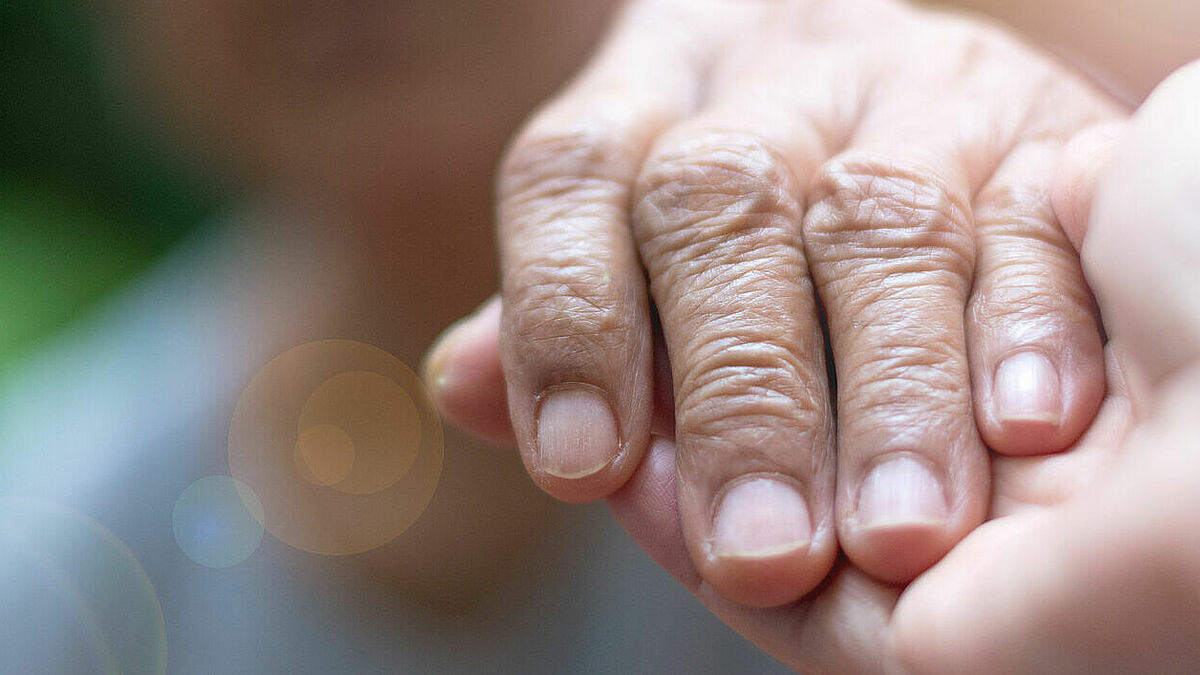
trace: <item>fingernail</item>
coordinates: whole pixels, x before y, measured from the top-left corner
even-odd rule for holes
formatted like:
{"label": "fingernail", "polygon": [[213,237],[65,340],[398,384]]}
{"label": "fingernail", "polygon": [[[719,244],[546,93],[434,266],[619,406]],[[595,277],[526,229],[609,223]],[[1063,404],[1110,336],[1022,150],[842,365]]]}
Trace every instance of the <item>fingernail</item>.
{"label": "fingernail", "polygon": [[607,400],[598,389],[588,386],[555,388],[542,399],[537,419],[538,465],[541,470],[556,477],[571,479],[582,478],[596,473],[611,463],[618,453],[619,443],[616,422]]}
{"label": "fingernail", "polygon": [[450,327],[439,337],[434,346],[427,356],[422,371],[426,385],[437,391],[444,389],[448,382],[448,374],[444,371],[453,347],[460,337],[458,330],[462,326],[456,323]]}
{"label": "fingernail", "polygon": [[868,528],[914,525],[941,524],[949,516],[943,489],[937,477],[921,462],[909,457],[899,457],[882,463],[874,468],[864,482],[860,493],[857,514],[861,524]]}
{"label": "fingernail", "polygon": [[1059,424],[1061,416],[1061,399],[1059,373],[1053,364],[1044,356],[1031,352],[1022,352],[1006,359],[998,366],[993,385],[993,397],[997,418],[1002,421],[1030,421]]}
{"label": "fingernail", "polygon": [[714,522],[713,535],[713,552],[719,557],[771,557],[808,546],[813,535],[810,515],[805,500],[795,487],[782,481],[766,478],[757,478],[734,485],[722,496]]}

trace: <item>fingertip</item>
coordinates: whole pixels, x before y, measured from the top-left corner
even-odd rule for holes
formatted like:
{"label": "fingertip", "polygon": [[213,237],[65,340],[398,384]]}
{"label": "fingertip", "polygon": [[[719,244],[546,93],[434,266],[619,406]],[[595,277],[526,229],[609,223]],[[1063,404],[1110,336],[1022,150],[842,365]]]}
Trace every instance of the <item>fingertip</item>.
{"label": "fingertip", "polygon": [[853,512],[843,520],[843,547],[854,563],[876,578],[889,583],[907,583],[930,567],[949,551],[960,536],[961,518],[955,518],[947,494],[946,478],[926,460],[907,455],[900,455],[877,463],[862,481]]}
{"label": "fingertip", "polygon": [[718,562],[707,565],[704,578],[714,590],[724,598],[747,606],[764,608],[785,605],[799,600],[820,583],[831,566],[814,567],[807,553],[807,545],[796,549],[767,556],[723,558]]}
{"label": "fingertip", "polygon": [[505,380],[499,353],[500,300],[494,295],[475,312],[447,328],[429,351],[422,367],[422,376],[438,409],[445,418],[469,433],[495,444],[511,447],[515,440],[508,412]]}
{"label": "fingertip", "polygon": [[1065,233],[1075,249],[1079,250],[1087,230],[1096,183],[1108,162],[1125,127],[1126,122],[1110,122],[1085,129],[1074,136],[1062,150],[1052,178],[1051,187],[1051,201],[1056,215]]}
{"label": "fingertip", "polygon": [[905,584],[913,580],[936,563],[952,548],[954,541],[946,538],[943,524],[921,523],[910,523],[878,529],[862,539],[864,543],[860,544],[851,558],[861,569],[876,579],[891,584]]}
{"label": "fingertip", "polygon": [[472,312],[447,327],[436,339],[427,352],[421,367],[422,377],[431,388],[439,388],[452,382],[452,377],[469,372],[464,366],[477,365],[473,363],[463,364],[462,357],[491,357],[499,366],[500,297],[494,294]]}

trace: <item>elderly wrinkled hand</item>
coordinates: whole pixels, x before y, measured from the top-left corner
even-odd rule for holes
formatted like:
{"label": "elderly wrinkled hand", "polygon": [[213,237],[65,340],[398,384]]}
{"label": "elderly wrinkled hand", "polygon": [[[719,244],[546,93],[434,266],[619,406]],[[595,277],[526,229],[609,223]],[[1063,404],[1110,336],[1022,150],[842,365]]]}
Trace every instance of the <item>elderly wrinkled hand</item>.
{"label": "elderly wrinkled hand", "polygon": [[[729,600],[764,606],[796,601],[828,576],[840,548],[858,569],[887,582],[907,582],[934,563],[986,518],[992,499],[988,448],[1005,455],[1041,455],[1069,447],[1093,419],[1105,390],[1102,340],[1092,299],[1074,250],[1051,209],[1048,185],[1061,147],[1079,129],[1120,117],[1120,108],[1053,61],[987,24],[890,0],[821,1],[645,0],[630,3],[604,47],[572,84],[533,117],[508,151],[497,184],[503,308],[497,338],[494,307],[449,333],[430,359],[430,371],[448,416],[497,438],[512,434],[535,481],[551,494],[575,502],[605,497],[629,482],[651,444],[656,395],[655,368],[667,368],[674,412],[679,517],[688,552],[701,579]],[[503,360],[503,376],[487,355],[497,348]],[[506,393],[512,431],[501,413]]]}
{"label": "elderly wrinkled hand", "polygon": [[1191,673],[1200,670],[1200,607],[1195,590],[1200,587],[1200,454],[1196,453],[1200,400],[1200,222],[1196,207],[1196,178],[1200,173],[1200,126],[1194,113],[1200,101],[1199,61],[1161,84],[1125,132],[1116,135],[1114,128],[1087,130],[1067,147],[1055,179],[1055,205],[1082,254],[1111,338],[1106,348],[1110,387],[1095,422],[1068,452],[1038,457],[996,457],[990,521],[969,534],[942,560],[904,589],[885,585],[842,563],[818,593],[786,607],[755,611],[713,595],[687,560],[669,485],[675,480],[670,441],[659,441],[628,486],[610,500],[617,517],[650,553],[735,629],[788,664],[807,672],[1021,673]]}

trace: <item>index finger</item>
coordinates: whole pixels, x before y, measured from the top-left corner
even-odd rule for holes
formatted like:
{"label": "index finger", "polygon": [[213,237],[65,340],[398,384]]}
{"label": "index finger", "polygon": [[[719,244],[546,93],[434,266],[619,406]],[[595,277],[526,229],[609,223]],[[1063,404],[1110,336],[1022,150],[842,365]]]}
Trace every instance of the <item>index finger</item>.
{"label": "index finger", "polygon": [[498,219],[503,301],[501,348],[514,431],[527,469],[545,491],[570,502],[600,498],[625,483],[644,451],[650,430],[652,391],[651,319],[644,278],[629,226],[630,191],[648,147],[661,128],[693,110],[700,99],[702,78],[709,58],[738,26],[762,13],[768,6],[721,0],[657,0],[632,3],[593,62],[567,90],[535,116],[515,141],[503,163],[498,185]]}

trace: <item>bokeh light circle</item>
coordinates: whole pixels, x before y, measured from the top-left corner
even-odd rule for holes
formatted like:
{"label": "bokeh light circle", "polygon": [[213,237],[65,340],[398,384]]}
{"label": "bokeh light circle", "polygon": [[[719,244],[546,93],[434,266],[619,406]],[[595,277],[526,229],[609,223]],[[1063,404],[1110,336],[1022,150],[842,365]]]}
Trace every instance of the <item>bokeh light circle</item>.
{"label": "bokeh light circle", "polygon": [[346,479],[353,470],[356,455],[353,439],[341,428],[332,424],[317,424],[301,430],[296,446],[297,469],[305,479],[314,484],[329,486],[334,485]]}
{"label": "bokeh light circle", "polygon": [[[309,470],[320,471],[317,482],[354,494],[374,494],[394,484],[410,471],[420,450],[422,424],[416,403],[403,387],[384,375],[366,371],[351,371],[336,375],[318,385],[304,402],[297,425],[301,453]],[[344,477],[333,480],[344,468],[341,464],[348,460],[350,464]]]}
{"label": "bokeh light circle", "polygon": [[265,529],[292,547],[319,554],[346,555],[371,550],[396,538],[421,516],[432,498],[442,471],[444,445],[441,420],[419,377],[397,358],[373,346],[349,340],[328,340],[302,344],[276,357],[254,376],[239,399],[230,425],[229,456],[231,473],[261,499]]}
{"label": "bokeh light circle", "polygon": [[226,568],[239,564],[251,556],[262,540],[264,515],[262,505],[249,487],[228,476],[209,476],[196,481],[182,492],[175,504],[172,520],[175,538],[182,551],[196,563],[213,568]]}
{"label": "bokeh light circle", "polygon": [[163,613],[155,590],[138,559],[112,532],[78,511],[46,501],[0,496],[0,673],[166,673],[167,641]]}

